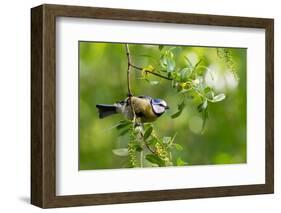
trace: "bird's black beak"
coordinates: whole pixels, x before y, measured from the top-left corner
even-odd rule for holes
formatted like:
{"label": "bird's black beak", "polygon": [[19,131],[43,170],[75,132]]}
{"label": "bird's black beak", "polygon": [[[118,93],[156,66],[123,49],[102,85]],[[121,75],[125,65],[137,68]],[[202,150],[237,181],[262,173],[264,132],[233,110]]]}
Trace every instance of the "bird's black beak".
{"label": "bird's black beak", "polygon": [[168,106],[166,106],[165,109],[170,109],[170,107]]}

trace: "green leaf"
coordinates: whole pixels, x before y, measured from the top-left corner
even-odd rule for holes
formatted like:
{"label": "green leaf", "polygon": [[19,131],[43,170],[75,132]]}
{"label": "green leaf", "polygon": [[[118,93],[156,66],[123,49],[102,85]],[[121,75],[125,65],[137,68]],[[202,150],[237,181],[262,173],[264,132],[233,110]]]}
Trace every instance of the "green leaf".
{"label": "green leaf", "polygon": [[172,119],[174,119],[180,116],[182,112],[183,111],[179,111],[177,112],[172,115],[171,116]]}
{"label": "green leaf", "polygon": [[137,152],[141,152],[143,150],[141,146],[138,144],[136,144],[136,148],[135,148]]}
{"label": "green leaf", "polygon": [[159,47],[160,52],[164,47],[164,45],[158,45]]}
{"label": "green leaf", "polygon": [[223,94],[216,95],[213,99],[213,102],[217,102],[221,101],[225,99],[225,94],[221,93]]}
{"label": "green leaf", "polygon": [[169,72],[169,73],[174,71],[175,69],[176,64],[175,62],[173,53],[170,51],[165,51],[165,53],[161,56],[160,60],[160,64],[161,66],[164,70],[165,71]]}
{"label": "green leaf", "polygon": [[172,88],[176,88],[178,86],[178,82],[173,79],[171,82],[171,84]]}
{"label": "green leaf", "polygon": [[174,113],[176,114],[171,115],[172,120],[173,119],[176,118],[180,116],[185,106],[185,102],[183,101],[182,103],[178,105],[178,112]]}
{"label": "green leaf", "polygon": [[131,129],[130,128],[126,128],[128,129],[124,129],[121,133],[120,131],[119,136],[122,136],[128,133]]}
{"label": "green leaf", "polygon": [[144,140],[146,140],[151,134],[153,130],[152,126],[151,126],[147,129],[146,130],[144,134]]}
{"label": "green leaf", "polygon": [[161,167],[165,166],[165,163],[162,159],[155,155],[151,154],[147,154],[145,157],[146,160],[154,164],[156,164]]}
{"label": "green leaf", "polygon": [[118,156],[128,156],[128,149],[126,148],[119,148],[121,149],[116,149],[112,150],[113,153]]}
{"label": "green leaf", "polygon": [[195,70],[202,61],[201,59],[195,64],[194,69]]}
{"label": "green leaf", "polygon": [[212,88],[208,87],[207,86],[204,90],[204,93],[207,98],[212,99],[214,98],[214,92]]}
{"label": "green leaf", "polygon": [[206,99],[200,104],[199,104],[197,108],[199,112],[203,112],[202,111],[207,109],[208,105],[208,103]]}
{"label": "green leaf", "polygon": [[178,166],[185,166],[187,163],[183,161],[179,156],[177,159],[177,163],[176,161],[177,165]]}
{"label": "green leaf", "polygon": [[179,144],[175,143],[175,145],[174,143],[175,147],[178,151],[182,151],[183,149],[183,147]]}
{"label": "green leaf", "polygon": [[186,60],[189,67],[189,68],[193,68],[193,66],[191,62],[187,56],[184,56]]}
{"label": "green leaf", "polygon": [[119,130],[131,124],[133,122],[126,120],[121,120],[123,121],[119,121],[116,126],[117,129]]}
{"label": "green leaf", "polygon": [[205,95],[206,94],[212,91],[212,88],[210,87],[206,87],[204,90]]}
{"label": "green leaf", "polygon": [[145,142],[147,143],[145,144],[150,145],[154,145],[158,142],[157,138],[153,137]]}
{"label": "green leaf", "polygon": [[189,77],[191,73],[191,69],[187,68],[185,68],[181,70],[180,73],[180,81],[184,82],[188,80],[188,76]]}
{"label": "green leaf", "polygon": [[167,60],[165,56],[161,56],[160,60],[160,64],[163,69],[163,71],[166,71],[167,67]]}
{"label": "green leaf", "polygon": [[175,55],[179,55],[181,53],[182,49],[182,47],[180,46],[175,46],[177,47],[173,47],[168,50],[173,53]]}
{"label": "green leaf", "polygon": [[137,142],[135,144],[134,142],[131,146],[131,149],[138,152],[141,152],[143,149]]}
{"label": "green leaf", "polygon": [[167,72],[173,72],[175,69],[175,60],[172,58],[167,58]]}

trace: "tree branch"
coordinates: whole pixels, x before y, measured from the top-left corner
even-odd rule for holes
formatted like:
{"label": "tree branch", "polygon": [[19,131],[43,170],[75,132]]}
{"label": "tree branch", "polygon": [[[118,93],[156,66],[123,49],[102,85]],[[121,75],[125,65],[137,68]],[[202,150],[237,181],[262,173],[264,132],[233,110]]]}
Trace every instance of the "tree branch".
{"label": "tree branch", "polygon": [[145,70],[143,71],[147,74],[148,73],[159,77],[167,80],[173,80],[173,79],[162,75],[158,73],[152,72],[154,71],[147,70],[145,69],[132,64],[130,64],[130,66],[138,70]]}
{"label": "tree branch", "polygon": [[127,83],[128,97],[131,97],[132,96],[131,87],[131,80],[130,76],[131,68],[131,60],[130,51],[128,45],[129,44],[125,44],[126,53],[127,57],[128,64],[127,69]]}
{"label": "tree branch", "polygon": [[173,79],[162,75],[154,72],[153,71],[145,70],[143,70],[147,73],[150,73],[151,74],[159,77],[167,80],[173,80]]}
{"label": "tree branch", "polygon": [[133,64],[132,64],[130,52],[128,45],[129,44],[125,44],[127,59],[128,63],[127,74],[127,82],[128,92],[128,96],[132,96],[131,88],[130,81],[131,83],[130,77],[131,67],[132,67],[138,70],[145,70],[143,71],[147,74],[148,73],[164,79],[169,80],[173,80],[173,79],[155,72],[148,70],[145,69],[137,66]]}
{"label": "tree branch", "polygon": [[134,108],[132,104],[131,103],[131,98],[133,95],[131,91],[131,78],[130,74],[131,70],[131,59],[130,52],[128,44],[125,44],[126,53],[127,57],[128,64],[127,71],[127,82],[128,98],[128,102],[131,108],[133,115],[133,122],[135,125],[136,121],[136,116]]}

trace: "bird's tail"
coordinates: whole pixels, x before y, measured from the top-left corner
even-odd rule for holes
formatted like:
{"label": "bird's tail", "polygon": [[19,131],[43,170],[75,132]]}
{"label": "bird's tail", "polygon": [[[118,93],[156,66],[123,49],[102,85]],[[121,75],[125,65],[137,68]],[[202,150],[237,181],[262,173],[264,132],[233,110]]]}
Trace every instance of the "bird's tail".
{"label": "bird's tail", "polygon": [[117,112],[117,107],[113,105],[99,104],[97,104],[96,107],[98,108],[99,112],[99,118],[103,118],[113,114],[116,114]]}

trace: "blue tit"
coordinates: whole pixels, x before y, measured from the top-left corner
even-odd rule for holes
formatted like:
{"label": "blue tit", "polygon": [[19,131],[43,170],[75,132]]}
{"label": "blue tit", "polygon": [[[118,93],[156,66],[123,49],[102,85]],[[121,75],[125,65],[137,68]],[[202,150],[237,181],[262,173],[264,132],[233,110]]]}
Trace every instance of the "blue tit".
{"label": "blue tit", "polygon": [[[106,117],[110,115],[119,113],[123,115],[126,119],[132,120],[134,117],[134,113],[135,113],[137,119],[138,119],[143,123],[148,122],[152,122],[154,121],[164,113],[169,108],[167,104],[164,100],[158,99],[154,99],[148,96],[132,96],[131,99],[131,107],[129,103],[130,102],[128,97],[124,100],[116,103],[112,105],[101,104],[97,104],[96,107],[98,108],[99,112],[99,117],[102,118]],[[134,112],[132,111],[133,108]]]}

